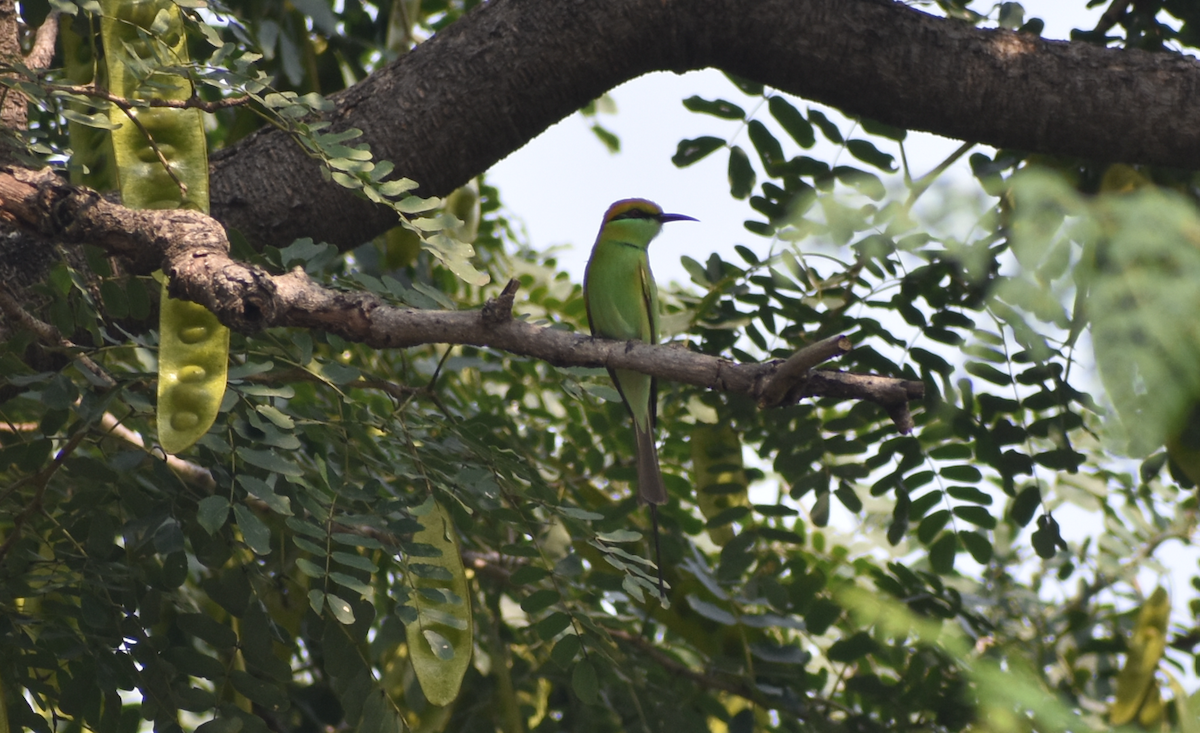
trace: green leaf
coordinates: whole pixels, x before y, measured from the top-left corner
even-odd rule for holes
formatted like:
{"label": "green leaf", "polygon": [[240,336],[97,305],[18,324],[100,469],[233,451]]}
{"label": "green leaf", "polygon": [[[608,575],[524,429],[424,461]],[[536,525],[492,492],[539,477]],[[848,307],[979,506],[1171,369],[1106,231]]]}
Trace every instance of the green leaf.
{"label": "green leaf", "polygon": [[990,505],[994,502],[992,496],[972,486],[952,486],[947,489],[947,493],[952,497],[961,500],[983,505]]}
{"label": "green leaf", "polygon": [[712,115],[724,119],[740,120],[745,118],[745,113],[742,108],[730,102],[723,100],[706,100],[698,96],[693,96],[683,100],[683,104],[689,111]]}
{"label": "green leaf", "polygon": [[972,361],[967,361],[964,366],[965,369],[968,373],[995,384],[1002,386],[1007,386],[1012,384],[1012,377],[1007,373],[999,370],[989,364]]}
{"label": "green leaf", "polygon": [[906,138],[907,132],[905,129],[882,123],[866,117],[860,117],[860,124],[865,131],[873,135],[877,135],[897,141],[902,141]]}
{"label": "green leaf", "polygon": [[330,594],[326,594],[325,598],[326,602],[337,621],[344,625],[349,625],[355,623],[355,617],[350,603],[336,595]]}
{"label": "green leaf", "polygon": [[314,612],[319,615],[322,613],[324,607],[325,597],[325,593],[320,590],[314,589],[309,591],[308,595],[310,606]]}
{"label": "green leaf", "polygon": [[756,175],[746,152],[739,145],[730,147],[730,154],[728,166],[728,177],[731,193],[734,198],[743,199],[747,197],[753,189],[756,179]]}
{"label": "green leaf", "polygon": [[752,97],[762,96],[765,88],[761,82],[757,82],[727,71],[722,71],[723,75],[743,93]]}
{"label": "green leaf", "polygon": [[271,551],[271,536],[270,531],[254,512],[242,504],[236,504],[233,508],[238,526],[241,530],[245,541],[257,555],[269,555]]}
{"label": "green leaf", "polygon": [[993,555],[993,547],[990,541],[980,533],[973,531],[960,531],[958,534],[960,540],[976,562],[985,566],[990,561]]}
{"label": "green leaf", "polygon": [[572,674],[572,688],[578,698],[586,704],[595,704],[598,700],[598,681],[595,669],[590,661],[585,660],[576,664]]}
{"label": "green leaf", "polygon": [[285,430],[291,430],[295,427],[295,423],[293,419],[274,406],[264,405],[255,405],[255,410],[273,423],[278,427]]}
{"label": "green leaf", "polygon": [[206,614],[198,613],[181,614],[177,617],[176,622],[182,630],[202,640],[216,649],[233,649],[238,643],[237,635],[232,628],[218,622]]}
{"label": "green leaf", "polygon": [[671,158],[672,163],[679,168],[683,168],[692,165],[726,144],[722,139],[709,136],[705,136],[697,138],[681,140],[678,144],[676,153]]}
{"label": "green leaf", "polygon": [[881,201],[886,195],[886,189],[882,181],[874,174],[847,166],[837,166],[832,171],[835,177],[843,183],[852,187],[862,194],[876,201]]}
{"label": "green leaf", "polygon": [[843,485],[833,492],[844,506],[853,513],[857,513],[862,511],[863,505],[861,500],[850,485]]}
{"label": "green leaf", "polygon": [[237,449],[237,455],[249,464],[268,471],[286,476],[296,477],[304,475],[302,469],[294,463],[272,451],[258,450],[242,446]]}
{"label": "green leaf", "polygon": [[434,656],[440,661],[444,662],[452,660],[456,654],[453,645],[443,636],[433,629],[423,629],[422,634]]}
{"label": "green leaf", "polygon": [[615,134],[602,126],[598,124],[593,124],[590,129],[597,138],[603,143],[610,153],[619,153],[621,149],[620,138]]}
{"label": "green leaf", "polygon": [[342,532],[334,532],[331,536],[333,540],[341,544],[369,549],[382,549],[383,545],[379,540],[368,536],[358,534]]}
{"label": "green leaf", "polygon": [[763,123],[757,120],[751,120],[747,125],[747,133],[766,170],[769,172],[774,170],[776,166],[781,165],[784,161],[784,154],[780,143]]}
{"label": "green leaf", "polygon": [[531,614],[535,614],[556,603],[560,600],[560,595],[558,591],[550,589],[544,589],[535,592],[523,599],[520,605],[525,612]]}
{"label": "green leaf", "polygon": [[918,540],[923,544],[929,544],[946,525],[949,521],[952,513],[948,510],[943,509],[930,514],[923,519],[918,526],[917,533]]}
{"label": "green leaf", "polygon": [[978,526],[988,529],[994,528],[996,524],[996,520],[987,509],[981,506],[973,505],[968,505],[964,506],[956,506],[953,511],[955,515]]}
{"label": "green leaf", "polygon": [[895,172],[896,165],[894,156],[879,151],[870,141],[858,139],[853,139],[846,142],[847,149],[855,158],[887,172]]}
{"label": "green leaf", "polygon": [[344,587],[359,593],[361,597],[370,595],[371,589],[367,584],[355,577],[341,572],[333,571],[328,574],[329,579]]}
{"label": "green leaf", "polygon": [[1037,454],[1032,458],[1036,463],[1051,469],[1075,473],[1086,459],[1084,455],[1069,449],[1064,448],[1052,450]]}
{"label": "green leaf", "polygon": [[728,508],[717,513],[706,521],[705,526],[709,530],[725,526],[735,521],[742,519],[752,513],[749,507],[739,505]]}
{"label": "green leaf", "polygon": [[737,619],[729,612],[713,604],[703,600],[694,594],[688,594],[687,599],[689,606],[699,614],[704,617],[721,624],[732,626],[737,624]]}
{"label": "green leaf", "polygon": [[[828,525],[830,514],[830,492],[826,490],[818,493],[816,500],[810,512],[810,517],[814,525],[818,527],[824,527]],[[889,530],[889,538],[891,533]]]}
{"label": "green leaf", "polygon": [[330,555],[334,561],[344,565],[371,573],[375,573],[379,571],[378,566],[371,560],[367,557],[358,554],[341,551],[335,551]]}
{"label": "green leaf", "polygon": [[257,477],[242,473],[237,476],[238,482],[250,495],[266,504],[276,514],[287,516],[293,515],[289,498],[275,493],[265,481]]}
{"label": "green leaf", "polygon": [[934,571],[942,575],[948,574],[952,571],[957,550],[957,540],[955,532],[944,532],[933,544],[930,548],[929,553],[930,564]]}
{"label": "green leaf", "polygon": [[535,627],[537,635],[544,640],[550,640],[571,626],[571,617],[567,614],[563,612],[555,612],[538,623]]}
{"label": "green leaf", "polygon": [[604,519],[604,515],[595,512],[582,509],[575,507],[559,507],[559,511],[566,516],[576,519],[587,521],[595,521]]}
{"label": "green leaf", "polygon": [[325,575],[325,569],[319,566],[305,558],[297,558],[295,562],[298,569],[304,574],[313,578],[323,578]]}
{"label": "green leaf", "polygon": [[812,125],[804,117],[788,100],[776,94],[769,99],[768,106],[770,113],[796,143],[804,148],[811,148],[815,143],[815,137]]}
{"label": "green leaf", "polygon": [[619,529],[608,532],[597,533],[597,537],[605,542],[620,543],[640,541],[643,536],[640,532],[632,530],[623,529]]}
{"label": "green leaf", "polygon": [[909,526],[910,511],[912,504],[907,493],[899,489],[896,504],[893,509],[892,521],[887,531],[886,537],[890,544],[895,546],[902,540]]}
{"label": "green leaf", "polygon": [[754,511],[764,516],[796,516],[800,513],[792,507],[778,504],[774,505],[756,504],[753,507]]}
{"label": "green leaf", "polygon": [[226,522],[230,508],[229,502],[225,497],[213,495],[201,500],[198,505],[197,512],[197,522],[211,535],[215,534]]}
{"label": "green leaf", "polygon": [[1059,525],[1049,514],[1040,515],[1037,522],[1038,528],[1031,536],[1031,541],[1038,555],[1044,559],[1053,559],[1058,549],[1067,550],[1068,546],[1061,536]]}
{"label": "green leaf", "polygon": [[86,114],[68,108],[64,108],[61,113],[67,120],[93,128],[105,130],[114,130],[121,126],[121,123],[113,123],[106,113]]}
{"label": "green leaf", "polygon": [[828,660],[835,662],[848,663],[867,655],[875,653],[878,649],[878,645],[866,631],[859,631],[851,636],[834,642],[830,647],[827,653]]}
{"label": "green leaf", "polygon": [[947,479],[955,481],[972,482],[972,483],[982,481],[982,474],[976,466],[966,465],[945,466],[939,471],[940,475]]}
{"label": "green leaf", "polygon": [[578,636],[574,635],[566,635],[557,641],[551,653],[551,659],[559,666],[565,669],[574,661],[582,645]]}
{"label": "green leaf", "polygon": [[844,139],[837,127],[820,111],[808,108],[808,118],[810,122],[818,127],[829,141],[839,145],[843,143]]}
{"label": "green leaf", "polygon": [[279,687],[269,682],[259,679],[244,671],[235,669],[230,672],[229,679],[235,689],[246,698],[272,712],[280,712],[285,710],[290,706],[286,693]]}
{"label": "green leaf", "polygon": [[530,565],[526,565],[517,569],[510,577],[508,582],[512,585],[523,585],[537,582],[549,576],[549,572],[543,568]]}

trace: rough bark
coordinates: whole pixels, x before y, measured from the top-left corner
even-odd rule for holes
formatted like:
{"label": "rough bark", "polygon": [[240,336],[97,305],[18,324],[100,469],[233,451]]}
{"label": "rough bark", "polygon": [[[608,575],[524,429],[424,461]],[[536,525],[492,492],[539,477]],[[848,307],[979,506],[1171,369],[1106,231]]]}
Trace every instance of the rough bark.
{"label": "rough bark", "polygon": [[[709,67],[723,69],[797,95],[894,125],[1002,147],[1103,160],[1194,168],[1200,163],[1200,62],[1181,56],[1043,40],[1002,30],[979,30],[886,0],[500,0],[486,4],[360,84],[336,96],[335,127],[360,127],[377,157],[393,161],[399,173],[421,182],[423,194],[446,194],[523,145],[546,128],[622,82],[658,69],[680,72]],[[212,212],[259,244],[283,246],[302,235],[352,248],[394,225],[394,214],[321,179],[317,165],[281,132],[258,133],[213,157]]]}

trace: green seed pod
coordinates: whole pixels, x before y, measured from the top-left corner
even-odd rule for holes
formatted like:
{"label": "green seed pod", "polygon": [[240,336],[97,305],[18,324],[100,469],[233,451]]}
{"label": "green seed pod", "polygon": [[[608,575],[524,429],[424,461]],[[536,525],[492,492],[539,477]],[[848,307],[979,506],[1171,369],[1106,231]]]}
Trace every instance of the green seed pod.
{"label": "green seed pod", "polygon": [[[114,107],[111,111],[112,121],[122,126],[112,131],[112,147],[122,199],[126,207],[147,209],[190,208],[208,213],[209,205],[207,150],[200,110],[138,107],[125,113]],[[169,298],[164,280],[160,311],[160,339],[157,423],[160,443],[167,453],[179,453],[194,444],[214,423],[225,391],[230,333],[211,312],[199,305]],[[152,71],[156,66],[184,64],[188,59],[182,14],[171,0],[102,0],[101,30],[111,93],[129,100],[154,98],[184,100],[193,94],[189,80],[181,75]]]}
{"label": "green seed pod", "polygon": [[418,612],[417,620],[407,625],[406,632],[410,659],[425,697],[434,705],[446,705],[456,700],[473,651],[473,623],[468,586],[452,519],[442,506],[431,498],[414,511],[423,527],[414,537],[415,542],[430,545],[442,551],[439,557],[422,557],[411,565],[407,575],[413,588],[412,601]]}
{"label": "green seed pod", "polygon": [[205,434],[214,422],[225,391],[230,331],[220,325],[209,311],[200,305],[167,297],[165,286],[161,303],[158,396],[158,431],[160,444],[167,453],[177,453],[189,447]]}

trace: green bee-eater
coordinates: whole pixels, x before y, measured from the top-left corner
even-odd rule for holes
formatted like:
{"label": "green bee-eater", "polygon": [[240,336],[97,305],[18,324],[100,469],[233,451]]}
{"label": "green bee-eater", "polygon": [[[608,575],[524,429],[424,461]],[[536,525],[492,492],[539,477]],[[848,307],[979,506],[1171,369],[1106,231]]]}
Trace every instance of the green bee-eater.
{"label": "green bee-eater", "polygon": [[[641,199],[629,199],[615,202],[606,213],[586,269],[584,284],[584,295],[592,336],[657,343],[659,328],[659,307],[657,289],[649,266],[648,247],[666,222],[696,219],[685,215],[664,213],[655,203]],[[661,476],[653,431],[656,420],[656,379],[638,372],[609,369],[610,374],[633,420],[635,430],[639,500],[655,506],[666,503],[668,498]]]}

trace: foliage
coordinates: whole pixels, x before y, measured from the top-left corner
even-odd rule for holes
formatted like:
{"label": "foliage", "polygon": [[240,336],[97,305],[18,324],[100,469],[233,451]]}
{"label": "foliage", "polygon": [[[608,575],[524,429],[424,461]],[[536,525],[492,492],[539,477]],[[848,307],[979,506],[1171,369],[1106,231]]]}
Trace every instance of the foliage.
{"label": "foliage", "polygon": [[[1197,221],[1194,176],[999,151],[971,155],[972,190],[961,194],[912,177],[904,158],[906,131],[803,104],[740,78],[741,99],[683,101],[710,124],[710,135],[680,142],[676,165],[727,154],[730,195],[745,200],[757,246],[686,262],[694,287],[674,295],[663,322],[696,350],[750,362],[785,356],[818,339],[845,332],[857,345],[837,368],[923,380],[928,394],[907,437],[875,405],[824,399],[762,412],[749,399],[663,382],[658,431],[670,503],[659,510],[669,607],[654,604],[647,518],[631,496],[633,432],[603,370],[564,369],[470,346],[379,351],[320,332],[233,333],[228,384],[215,427],[173,465],[142,441],[154,433],[157,283],[125,274],[96,247],[61,259],[30,292],[30,308],[78,347],[50,349],[22,330],[0,344],[0,688],[13,729],[129,731],[150,720],[157,730],[595,730],[1102,730],[1109,713],[1148,729],[1194,730],[1198,702],[1177,679],[1195,665],[1196,618],[1165,621],[1162,594],[1142,594],[1136,581],[1166,541],[1194,542],[1195,503],[1186,442],[1196,387],[1193,309]],[[331,93],[460,17],[474,2],[262,3],[213,4],[218,16],[191,16],[189,77],[205,99],[246,92],[253,103],[215,112],[210,145],[230,145],[263,121],[290,129],[329,169],[331,180],[426,215],[406,231],[452,229],[477,252],[422,250],[394,232],[347,255],[308,240],[258,253],[242,243],[236,255],[279,273],[298,265],[333,287],[363,289],[412,308],[474,308],[509,276],[521,279],[520,315],[562,328],[586,329],[580,288],[519,238],[499,192],[484,181],[465,197],[471,215],[446,218],[436,201],[409,202],[387,163],[329,136],[311,116]],[[46,87],[29,133],[32,154],[67,154],[66,120],[103,126],[95,99]],[[1104,533],[1062,532],[1071,504],[1098,514]],[[1141,9],[1129,15],[1128,41],[1145,46],[1148,28]],[[970,2],[951,2],[946,13],[981,23]],[[1086,366],[1093,341],[1106,393]],[[1015,2],[994,10],[1016,25]],[[1170,41],[1191,43],[1187,23]]]}

